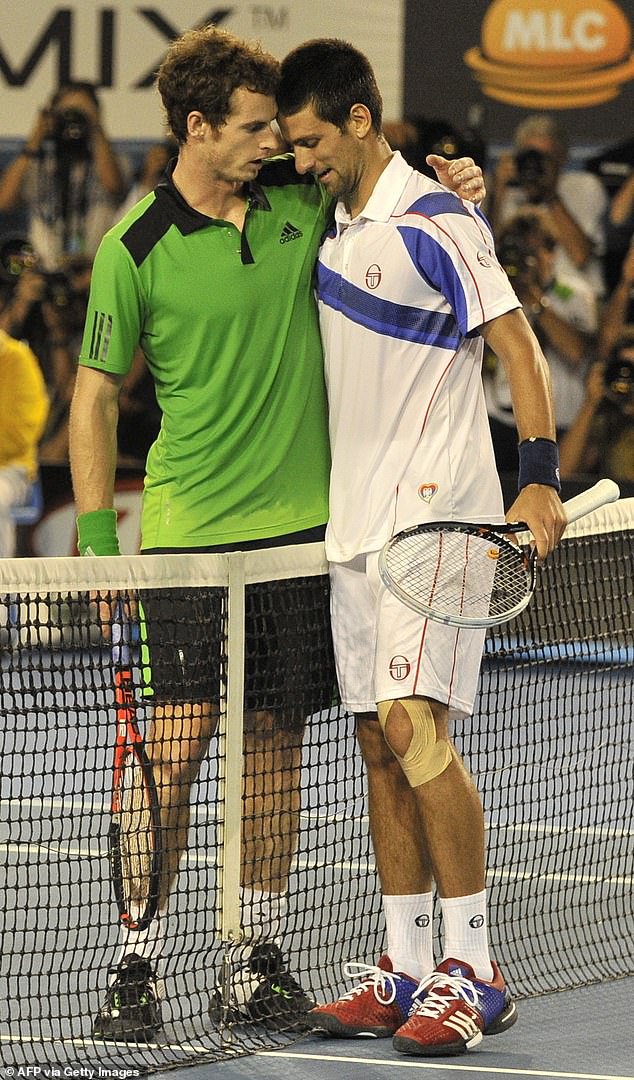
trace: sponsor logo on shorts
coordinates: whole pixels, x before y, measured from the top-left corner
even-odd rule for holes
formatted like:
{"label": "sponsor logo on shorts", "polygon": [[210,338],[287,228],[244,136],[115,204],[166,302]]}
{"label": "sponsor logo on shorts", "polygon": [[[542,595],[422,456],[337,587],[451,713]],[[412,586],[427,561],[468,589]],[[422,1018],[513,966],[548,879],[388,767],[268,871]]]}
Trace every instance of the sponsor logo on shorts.
{"label": "sponsor logo on shorts", "polygon": [[432,499],[438,490],[438,484],[434,482],[428,482],[420,485],[418,489],[418,494],[421,499],[427,503],[430,503]]}
{"label": "sponsor logo on shorts", "polygon": [[378,264],[372,264],[366,269],[365,280],[366,286],[371,290],[377,289],[382,279],[382,270]]}
{"label": "sponsor logo on shorts", "polygon": [[477,914],[469,920],[469,924],[473,929],[481,928],[484,924],[485,919],[483,914]]}
{"label": "sponsor logo on shorts", "polygon": [[411,664],[406,657],[400,655],[396,655],[391,658],[389,665],[389,672],[392,679],[396,681],[401,681],[407,678],[411,670]]}

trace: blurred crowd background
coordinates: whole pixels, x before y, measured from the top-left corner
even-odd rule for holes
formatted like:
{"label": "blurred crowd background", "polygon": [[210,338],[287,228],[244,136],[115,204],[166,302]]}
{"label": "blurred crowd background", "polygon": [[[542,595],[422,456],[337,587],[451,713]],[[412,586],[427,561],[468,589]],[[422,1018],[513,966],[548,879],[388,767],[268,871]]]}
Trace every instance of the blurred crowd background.
{"label": "blurred crowd background", "polygon": [[[533,113],[518,122],[511,145],[492,154],[472,116],[461,130],[441,118],[411,117],[385,122],[385,137],[414,167],[433,177],[424,159],[432,152],[451,157],[470,155],[483,167],[488,197],[482,208],[493,227],[499,257],[549,360],[560,439],[562,479],[608,476],[625,483],[634,482],[634,165],[625,162],[617,175],[606,178],[595,159],[581,163],[557,114]],[[72,82],[60,87],[37,112],[18,152],[0,163],[0,347],[12,361],[0,365],[0,466],[10,465],[13,439],[17,460],[24,462],[26,434],[36,448],[36,461],[29,464],[31,477],[41,465],[67,466],[68,442],[67,425],[94,255],[102,235],[135,201],[154,187],[177,148],[166,140],[121,154],[116,132],[105,130],[98,92],[91,83]],[[161,421],[150,377],[140,352],[122,392],[119,432],[120,467],[141,468]],[[517,461],[517,440],[508,387],[494,355],[486,356],[483,377],[498,467],[503,474],[515,472]],[[9,369],[13,379],[2,389],[3,373]]]}

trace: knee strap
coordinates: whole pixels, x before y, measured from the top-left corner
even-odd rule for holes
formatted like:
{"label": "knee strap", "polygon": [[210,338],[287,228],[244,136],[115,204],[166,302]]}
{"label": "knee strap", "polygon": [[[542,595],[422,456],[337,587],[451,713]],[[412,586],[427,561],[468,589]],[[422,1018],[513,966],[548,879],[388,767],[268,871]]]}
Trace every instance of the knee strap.
{"label": "knee strap", "polygon": [[445,739],[438,739],[433,714],[428,701],[423,698],[398,699],[400,704],[408,715],[412,726],[412,737],[406,753],[401,757],[390,745],[386,730],[389,712],[393,702],[389,700],[377,703],[379,721],[387,743],[397,759],[411,787],[415,788],[432,780],[444,772],[452,760],[451,748]]}

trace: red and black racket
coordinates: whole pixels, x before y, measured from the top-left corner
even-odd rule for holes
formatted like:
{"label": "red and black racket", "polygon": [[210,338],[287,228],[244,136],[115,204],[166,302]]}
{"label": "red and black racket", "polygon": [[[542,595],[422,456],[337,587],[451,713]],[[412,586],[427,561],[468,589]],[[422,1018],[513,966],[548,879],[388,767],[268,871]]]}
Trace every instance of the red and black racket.
{"label": "red and black racket", "polygon": [[146,929],[157,911],[161,865],[161,817],[156,783],[137,720],[129,641],[129,626],[119,607],[118,613],[112,626],[112,653],[114,665],[116,712],[116,733],[110,829],[108,835],[109,855],[114,892],[122,924],[128,929],[140,931]]}

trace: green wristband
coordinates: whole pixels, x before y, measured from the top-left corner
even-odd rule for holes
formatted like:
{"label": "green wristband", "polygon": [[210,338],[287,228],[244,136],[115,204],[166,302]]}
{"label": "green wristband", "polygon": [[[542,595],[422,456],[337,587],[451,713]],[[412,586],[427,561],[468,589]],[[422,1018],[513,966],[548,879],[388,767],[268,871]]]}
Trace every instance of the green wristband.
{"label": "green wristband", "polygon": [[78,549],[81,556],[103,556],[120,554],[117,532],[117,512],[113,509],[102,509],[81,514],[77,518]]}

